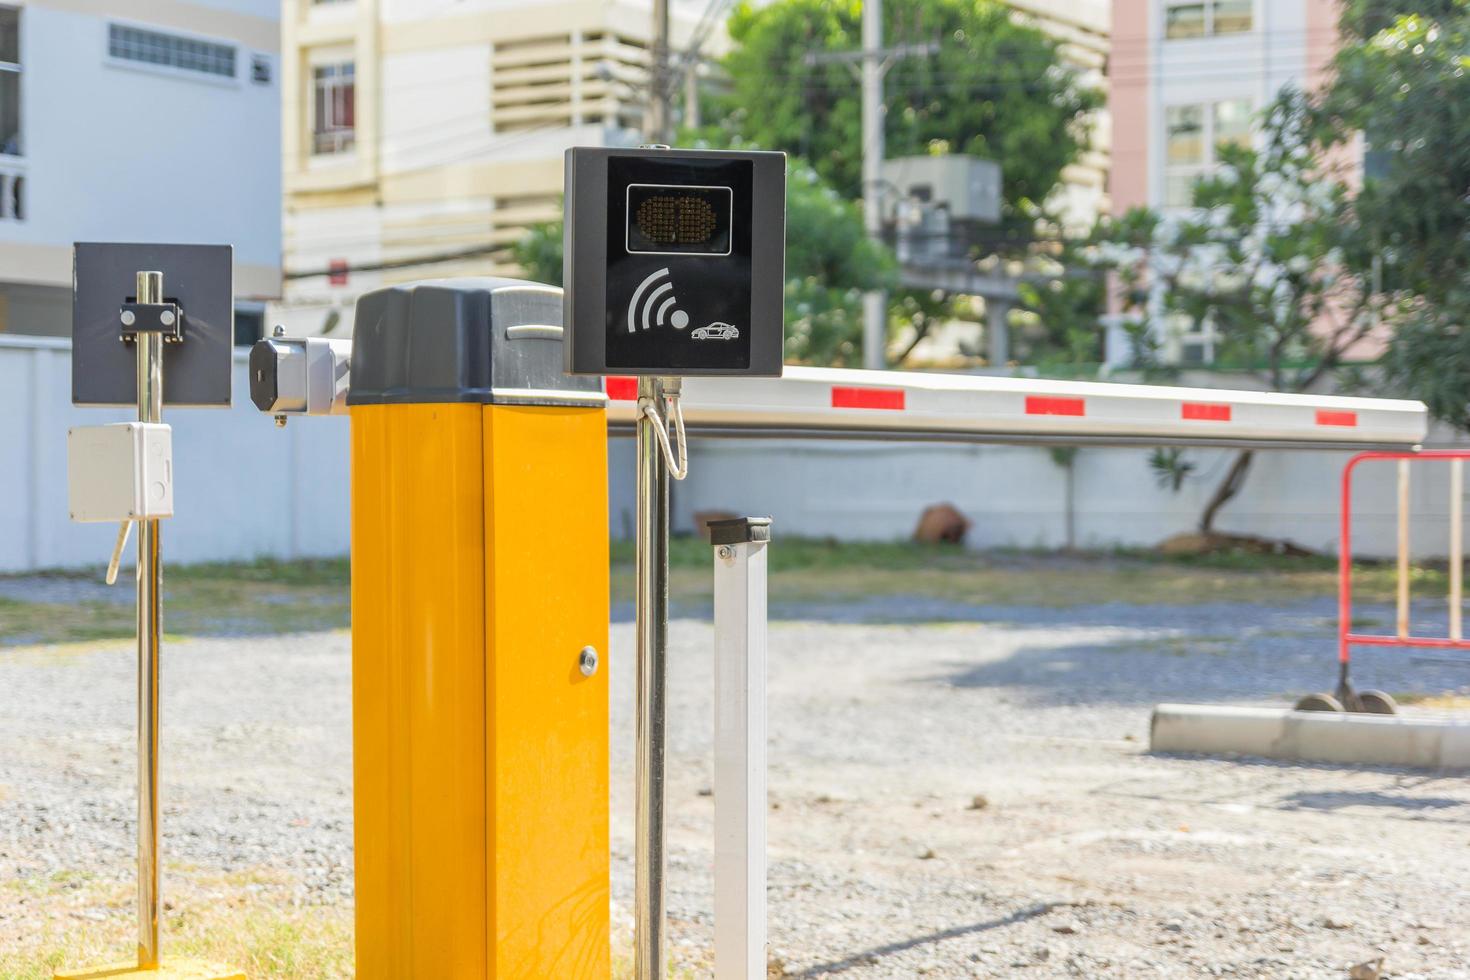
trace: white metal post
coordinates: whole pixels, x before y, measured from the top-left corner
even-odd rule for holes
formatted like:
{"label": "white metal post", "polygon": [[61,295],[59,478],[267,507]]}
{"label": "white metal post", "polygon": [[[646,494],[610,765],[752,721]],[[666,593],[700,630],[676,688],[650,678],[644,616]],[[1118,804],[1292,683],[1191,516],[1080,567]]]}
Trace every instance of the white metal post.
{"label": "white metal post", "polygon": [[715,634],[714,685],[714,775],[715,839],[714,850],[715,980],[763,980],[767,974],[766,935],[766,728],[767,594],[767,548],[770,538],[770,518],[746,518],[709,524],[714,554],[714,612]]}

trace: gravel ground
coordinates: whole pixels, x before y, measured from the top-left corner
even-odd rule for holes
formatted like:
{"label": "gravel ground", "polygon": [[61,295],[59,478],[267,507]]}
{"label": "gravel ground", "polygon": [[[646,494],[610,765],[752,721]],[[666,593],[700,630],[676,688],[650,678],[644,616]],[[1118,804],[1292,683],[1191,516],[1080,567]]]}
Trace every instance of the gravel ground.
{"label": "gravel ground", "polygon": [[[1348,977],[1354,964],[1384,958],[1383,977],[1470,977],[1470,781],[1459,775],[1158,757],[1145,752],[1150,705],[1165,700],[1268,702],[1332,685],[1331,603],[986,609],[913,599],[798,609],[776,605],[770,640],[770,910],[773,971],[800,977]],[[164,753],[166,851],[174,865],[237,872],[264,866],[292,877],[295,902],[341,905],[351,901],[349,636],[341,632],[176,641],[166,650]],[[130,646],[0,649],[0,880],[37,880],[77,867],[126,882],[132,866],[134,666]],[[710,934],[710,625],[692,609],[671,625],[669,892],[674,955],[696,975],[707,975]],[[626,942],[631,909],[632,627],[624,615],[612,628],[615,934]],[[1390,691],[1470,691],[1470,668],[1372,650],[1358,659],[1358,677]],[[0,903],[0,938],[22,936],[54,910],[44,902]]]}

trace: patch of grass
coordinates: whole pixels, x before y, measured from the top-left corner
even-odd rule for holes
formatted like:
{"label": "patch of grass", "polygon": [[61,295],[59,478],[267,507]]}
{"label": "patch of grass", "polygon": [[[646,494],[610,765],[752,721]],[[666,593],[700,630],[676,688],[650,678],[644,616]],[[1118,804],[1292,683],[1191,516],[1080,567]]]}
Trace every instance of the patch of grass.
{"label": "patch of grass", "polygon": [[[201,959],[244,971],[253,980],[331,980],[353,976],[352,910],[349,903],[303,906],[294,904],[295,882],[265,868],[256,873],[220,875],[169,867],[164,918],[165,955]],[[134,895],[131,883],[98,880],[89,875],[63,872],[0,883],[0,919],[16,926],[0,934],[0,976],[12,980],[48,980],[56,969],[77,969],[129,962],[133,952]]]}
{"label": "patch of grass", "polygon": [[[191,636],[273,633],[344,628],[350,624],[349,563],[345,560],[264,561],[167,566],[164,581],[164,626],[169,636]],[[114,587],[123,601],[32,602],[0,598],[0,646],[35,645],[132,638],[136,630],[131,578],[123,575]],[[50,572],[35,576],[44,579],[102,582],[101,570],[89,572]]]}
{"label": "patch of grass", "polygon": [[[778,534],[769,551],[771,597],[778,603],[849,602],[872,596],[925,596],[978,605],[1025,605],[1059,607],[1099,603],[1184,604],[1219,601],[1271,604],[1336,595],[1337,569],[1334,559],[1240,553],[1170,556],[1139,550],[1064,554],[1021,550],[971,550],[960,547],[907,542],[841,543],[826,539],[782,538]],[[710,600],[711,546],[695,537],[670,540],[670,592],[675,601],[702,602]],[[1391,601],[1396,587],[1392,564],[1366,563],[1354,566],[1354,592],[1357,602]],[[613,542],[613,594],[616,601],[632,599],[633,548],[629,542]],[[1415,567],[1413,585],[1417,594],[1435,595],[1444,589],[1445,570],[1430,566]]]}
{"label": "patch of grass", "polygon": [[[780,605],[847,603],[874,597],[923,596],[973,605],[1061,607],[1092,604],[1191,604],[1214,601],[1272,604],[1335,595],[1337,571],[1333,559],[1246,553],[1165,556],[1140,550],[1065,554],[1022,550],[976,550],[903,541],[842,543],[829,539],[778,536],[769,550],[771,597]],[[270,633],[347,628],[350,624],[350,565],[346,559],[199,564],[169,567],[165,583],[165,628],[171,636],[197,636]],[[127,640],[135,633],[132,602],[40,603],[0,598],[0,646]],[[670,596],[682,603],[707,603],[711,597],[712,548],[701,539],[685,535],[670,540]],[[1354,565],[1354,595],[1357,602],[1391,602],[1395,592],[1395,568],[1390,562]],[[632,542],[612,542],[612,597],[621,603],[632,600],[634,556]],[[1414,566],[1412,586],[1416,595],[1439,597],[1447,587],[1447,573],[1443,565]],[[55,572],[44,577],[100,580],[100,573]],[[1379,625],[1369,617],[1360,617],[1354,625]]]}
{"label": "patch of grass", "polygon": [[199,563],[180,567],[180,573],[192,582],[260,583],[277,586],[315,586],[347,588],[350,584],[350,561],[346,558],[322,559],[303,559],[287,561],[263,558],[248,562]]}

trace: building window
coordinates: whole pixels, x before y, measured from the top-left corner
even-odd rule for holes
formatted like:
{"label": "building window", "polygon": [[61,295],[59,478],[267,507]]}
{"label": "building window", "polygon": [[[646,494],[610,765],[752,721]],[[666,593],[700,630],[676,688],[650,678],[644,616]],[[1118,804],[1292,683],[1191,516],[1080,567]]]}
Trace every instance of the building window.
{"label": "building window", "polygon": [[314,104],[313,121],[313,152],[317,154],[339,153],[351,149],[355,143],[355,67],[353,61],[316,66],[313,70]]}
{"label": "building window", "polygon": [[0,7],[0,154],[16,156],[22,155],[20,108],[21,58],[19,43],[19,24],[20,12],[17,8]]}
{"label": "building window", "polygon": [[25,178],[22,174],[0,170],[0,221],[12,220],[17,221],[24,220],[26,216],[24,206]]}
{"label": "building window", "polygon": [[1165,5],[1165,36],[1169,39],[1179,39],[1250,32],[1253,25],[1253,0],[1175,0]]}
{"label": "building window", "polygon": [[264,336],[265,307],[252,304],[237,306],[234,311],[234,345],[238,347],[251,347]]}
{"label": "building window", "polygon": [[1218,147],[1223,144],[1248,146],[1251,138],[1250,123],[1252,110],[1249,100],[1239,99],[1206,104],[1171,105],[1165,109],[1165,129],[1164,206],[1169,207],[1187,207],[1192,204],[1193,186],[1197,180],[1214,170],[1218,161]]}
{"label": "building window", "polygon": [[170,68],[222,78],[235,78],[237,52],[235,46],[174,35],[117,24],[109,24],[109,56],[124,61]]}

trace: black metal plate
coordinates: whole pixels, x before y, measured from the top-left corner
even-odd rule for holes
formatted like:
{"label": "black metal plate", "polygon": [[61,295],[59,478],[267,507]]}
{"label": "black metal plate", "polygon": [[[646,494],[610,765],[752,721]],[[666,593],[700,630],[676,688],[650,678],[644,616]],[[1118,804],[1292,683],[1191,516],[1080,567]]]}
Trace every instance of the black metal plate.
{"label": "black metal plate", "polygon": [[164,298],[177,302],[183,311],[183,341],[163,345],[164,404],[176,407],[229,407],[231,397],[233,334],[233,290],[232,245],[77,243],[74,248],[72,383],[73,404],[89,406],[136,406],[136,358],[134,346],[120,342],[120,306],[135,299],[137,271],[162,271]]}

